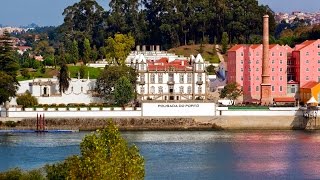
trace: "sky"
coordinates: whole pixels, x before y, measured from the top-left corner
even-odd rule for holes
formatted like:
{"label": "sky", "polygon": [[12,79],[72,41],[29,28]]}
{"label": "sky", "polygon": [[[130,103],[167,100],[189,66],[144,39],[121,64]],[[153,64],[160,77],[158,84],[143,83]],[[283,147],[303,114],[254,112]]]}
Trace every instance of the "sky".
{"label": "sky", "polygon": [[[37,24],[41,26],[49,26],[51,25],[56,26],[62,24],[63,20],[62,11],[68,6],[73,4],[80,0],[1,0],[0,20],[0,24],[10,26],[24,26],[33,23]],[[262,4],[269,5],[273,11],[278,12],[290,12],[294,11],[313,12],[320,10],[320,0],[257,0]],[[97,2],[105,8],[109,7],[108,6],[109,0],[97,0]]]}

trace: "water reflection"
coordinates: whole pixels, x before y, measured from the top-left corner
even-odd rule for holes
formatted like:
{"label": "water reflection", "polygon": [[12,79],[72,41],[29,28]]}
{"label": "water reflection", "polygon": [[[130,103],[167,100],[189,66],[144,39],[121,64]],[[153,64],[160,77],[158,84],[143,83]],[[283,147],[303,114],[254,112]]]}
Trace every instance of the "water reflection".
{"label": "water reflection", "polygon": [[285,173],[289,167],[289,160],[290,154],[288,145],[289,145],[292,138],[282,134],[272,134],[260,133],[257,132],[248,134],[247,133],[241,134],[235,134],[232,148],[237,158],[236,165],[236,170],[245,173],[265,173],[269,175],[274,176]]}
{"label": "water reflection", "polygon": [[[146,161],[146,179],[273,179],[277,178],[286,179],[320,179],[320,153],[317,152],[320,148],[320,132],[316,132],[310,133],[298,131],[279,131],[223,132],[219,132],[203,131],[199,132],[177,131],[161,132],[154,131],[150,132],[122,132],[123,136],[131,143],[135,143],[139,148]],[[38,168],[47,163],[51,163],[63,160],[68,156],[79,153],[79,144],[81,140],[88,132],[79,132],[81,133],[61,134],[45,134],[41,135],[31,134],[22,134],[6,135],[0,134],[0,171],[17,166],[26,169]]]}

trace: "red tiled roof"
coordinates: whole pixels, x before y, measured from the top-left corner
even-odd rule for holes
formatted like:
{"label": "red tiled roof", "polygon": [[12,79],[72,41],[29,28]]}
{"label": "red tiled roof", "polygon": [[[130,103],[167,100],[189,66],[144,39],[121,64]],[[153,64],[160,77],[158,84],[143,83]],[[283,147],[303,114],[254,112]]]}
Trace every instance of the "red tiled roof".
{"label": "red tiled roof", "polygon": [[192,70],[192,66],[190,66],[188,60],[175,60],[170,62],[169,63],[167,58],[162,58],[158,60],[152,61],[153,60],[149,60],[147,61],[148,65],[148,70],[152,71],[161,70],[169,70],[170,68],[174,68],[176,70],[183,70],[188,71]]}
{"label": "red tiled roof", "polygon": [[261,44],[252,44],[250,47],[253,49],[255,49],[261,46]]}
{"label": "red tiled roof", "polygon": [[310,89],[317,85],[318,83],[319,82],[311,81],[307,83],[300,88],[306,89]]}
{"label": "red tiled roof", "polygon": [[234,45],[233,47],[228,50],[229,51],[236,51],[245,45]]}
{"label": "red tiled roof", "polygon": [[279,44],[270,44],[269,47],[269,49],[271,49],[277,46]]}
{"label": "red tiled roof", "polygon": [[167,64],[165,65],[148,65],[148,70],[150,71],[163,70],[161,71],[165,70],[169,70],[170,68],[174,68],[176,70],[191,71],[192,69],[192,67],[190,66],[175,65],[171,65]]}
{"label": "red tiled roof", "polygon": [[295,102],[295,98],[293,97],[277,97],[279,98],[274,98],[273,101],[276,102]]}
{"label": "red tiled roof", "polygon": [[298,44],[302,46],[301,47],[295,50],[298,51],[299,51],[304,48],[310,45],[315,42],[317,41],[315,40],[308,40],[304,41],[302,44]]}

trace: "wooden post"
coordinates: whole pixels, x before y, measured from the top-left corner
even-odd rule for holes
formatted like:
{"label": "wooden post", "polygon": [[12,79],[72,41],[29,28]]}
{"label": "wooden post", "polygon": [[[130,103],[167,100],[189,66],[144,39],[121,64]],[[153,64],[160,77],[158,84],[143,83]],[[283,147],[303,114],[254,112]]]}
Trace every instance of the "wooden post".
{"label": "wooden post", "polygon": [[39,124],[38,113],[37,115],[36,126],[37,132],[39,129]]}

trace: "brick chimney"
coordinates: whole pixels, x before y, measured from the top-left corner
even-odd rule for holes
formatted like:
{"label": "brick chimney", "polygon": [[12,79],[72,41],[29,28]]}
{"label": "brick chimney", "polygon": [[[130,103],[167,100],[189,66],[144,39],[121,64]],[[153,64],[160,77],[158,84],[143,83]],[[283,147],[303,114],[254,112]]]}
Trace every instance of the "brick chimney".
{"label": "brick chimney", "polygon": [[271,90],[270,77],[269,58],[269,17],[268,15],[264,15],[263,18],[263,48],[262,67],[262,76],[261,93],[261,97],[260,101],[262,105],[268,105],[272,103]]}

